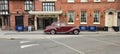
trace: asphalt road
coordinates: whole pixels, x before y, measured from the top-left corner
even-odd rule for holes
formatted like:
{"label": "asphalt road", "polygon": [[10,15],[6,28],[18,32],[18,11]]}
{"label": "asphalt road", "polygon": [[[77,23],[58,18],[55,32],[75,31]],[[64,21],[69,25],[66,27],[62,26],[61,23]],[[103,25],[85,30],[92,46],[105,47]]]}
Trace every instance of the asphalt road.
{"label": "asphalt road", "polygon": [[72,37],[59,38],[55,38],[39,39],[18,39],[12,40],[4,39],[0,39],[0,54],[120,54],[120,34],[115,34],[111,35],[113,34],[107,35],[101,35],[103,34],[99,35],[95,34],[96,35],[92,34],[94,35],[77,36],[72,35],[74,36]]}

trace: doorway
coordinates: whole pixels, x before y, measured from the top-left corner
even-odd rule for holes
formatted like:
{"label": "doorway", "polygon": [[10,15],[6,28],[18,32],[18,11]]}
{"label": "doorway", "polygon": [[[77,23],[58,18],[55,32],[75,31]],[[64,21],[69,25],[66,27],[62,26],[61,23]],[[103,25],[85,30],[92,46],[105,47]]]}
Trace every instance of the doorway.
{"label": "doorway", "polygon": [[114,26],[114,13],[113,12],[109,12],[108,15],[108,27],[110,27]]}
{"label": "doorway", "polygon": [[43,29],[43,18],[37,18],[37,29]]}
{"label": "doorway", "polygon": [[117,12],[113,10],[109,10],[107,11],[106,12],[105,22],[105,26],[109,27],[108,28],[108,31],[114,31],[113,27],[116,26],[117,26]]}
{"label": "doorway", "polygon": [[118,26],[120,26],[120,12],[118,12],[118,22],[117,20],[118,24],[117,22]]}
{"label": "doorway", "polygon": [[23,16],[15,16],[15,25],[18,26],[24,26],[23,21]]}
{"label": "doorway", "polygon": [[37,29],[44,29],[48,26],[52,24],[53,22],[57,22],[57,18],[37,18]]}
{"label": "doorway", "polygon": [[117,26],[117,15],[115,11],[108,11],[110,12],[106,12],[105,19],[105,26],[112,27],[113,26]]}

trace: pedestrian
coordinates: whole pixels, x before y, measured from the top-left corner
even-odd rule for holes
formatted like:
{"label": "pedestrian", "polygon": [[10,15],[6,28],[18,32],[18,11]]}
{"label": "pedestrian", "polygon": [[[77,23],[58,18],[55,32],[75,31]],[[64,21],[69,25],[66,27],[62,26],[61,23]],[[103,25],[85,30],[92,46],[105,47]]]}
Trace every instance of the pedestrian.
{"label": "pedestrian", "polygon": [[30,25],[29,24],[28,29],[29,32],[32,31],[32,26]]}

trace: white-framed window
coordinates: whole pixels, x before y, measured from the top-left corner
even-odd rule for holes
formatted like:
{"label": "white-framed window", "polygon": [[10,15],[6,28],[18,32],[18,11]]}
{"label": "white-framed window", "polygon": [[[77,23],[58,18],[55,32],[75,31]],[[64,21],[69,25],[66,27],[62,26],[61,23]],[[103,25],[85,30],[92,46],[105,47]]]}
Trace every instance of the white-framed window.
{"label": "white-framed window", "polygon": [[79,2],[88,2],[88,0],[82,0]]}
{"label": "white-framed window", "polygon": [[25,3],[25,10],[28,11],[33,10],[33,0],[25,0],[24,5]]}
{"label": "white-framed window", "polygon": [[101,0],[94,0],[94,2],[101,2]]}
{"label": "white-framed window", "polygon": [[94,11],[94,24],[100,24],[100,12],[98,11]]}
{"label": "white-framed window", "polygon": [[87,24],[87,15],[86,11],[81,11],[81,24]]}
{"label": "white-framed window", "polygon": [[115,2],[115,0],[108,0],[108,2]]}
{"label": "white-framed window", "polygon": [[68,14],[68,24],[74,24],[74,12],[73,11],[69,11]]}
{"label": "white-framed window", "polygon": [[8,0],[0,0],[0,15],[8,15],[9,13],[9,4]]}
{"label": "white-framed window", "polygon": [[55,3],[53,2],[43,2],[42,5],[43,11],[55,11]]}
{"label": "white-framed window", "polygon": [[75,1],[73,0],[68,0],[68,3],[73,3]]}

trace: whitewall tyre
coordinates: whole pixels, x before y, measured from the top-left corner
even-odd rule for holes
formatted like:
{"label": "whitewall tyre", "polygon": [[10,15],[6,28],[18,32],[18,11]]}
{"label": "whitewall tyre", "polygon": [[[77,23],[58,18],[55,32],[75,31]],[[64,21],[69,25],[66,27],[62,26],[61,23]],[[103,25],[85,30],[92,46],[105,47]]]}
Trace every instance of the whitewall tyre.
{"label": "whitewall tyre", "polygon": [[78,35],[79,33],[79,31],[78,30],[74,30],[73,33],[73,34]]}
{"label": "whitewall tyre", "polygon": [[55,30],[51,30],[50,33],[50,34],[54,35],[56,33]]}

